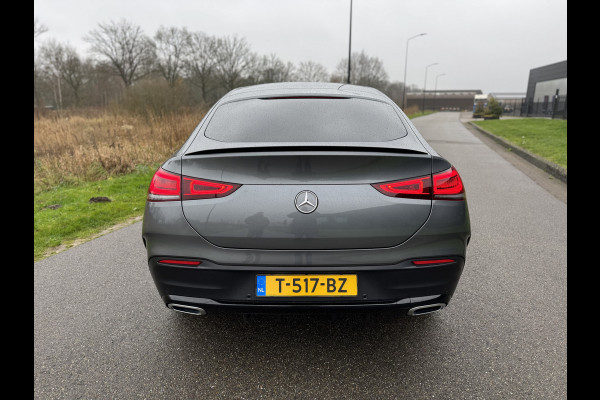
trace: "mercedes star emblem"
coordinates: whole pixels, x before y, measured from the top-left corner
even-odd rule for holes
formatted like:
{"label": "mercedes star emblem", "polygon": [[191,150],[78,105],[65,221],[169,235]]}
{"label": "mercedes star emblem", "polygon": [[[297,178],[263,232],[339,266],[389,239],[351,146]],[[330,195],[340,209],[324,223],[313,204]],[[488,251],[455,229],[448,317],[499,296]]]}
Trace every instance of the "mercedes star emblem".
{"label": "mercedes star emblem", "polygon": [[295,201],[295,205],[298,210],[302,213],[307,214],[311,213],[316,210],[318,203],[318,199],[315,193],[311,191],[305,190],[297,194]]}

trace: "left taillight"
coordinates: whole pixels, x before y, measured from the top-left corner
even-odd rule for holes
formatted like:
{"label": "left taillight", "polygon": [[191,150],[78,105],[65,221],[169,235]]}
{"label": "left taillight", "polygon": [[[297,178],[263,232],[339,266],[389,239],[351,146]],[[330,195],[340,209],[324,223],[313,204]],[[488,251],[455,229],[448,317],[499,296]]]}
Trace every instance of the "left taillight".
{"label": "left taillight", "polygon": [[204,199],[224,197],[229,195],[239,188],[241,185],[222,182],[210,181],[184,176],[183,179],[183,200]]}
{"label": "left taillight", "polygon": [[167,264],[181,266],[197,266],[201,264],[202,264],[202,262],[198,260],[184,260],[164,259],[160,259],[158,262],[163,264]]}
{"label": "left taillight", "polygon": [[181,175],[166,171],[159,167],[152,180],[148,192],[147,200],[152,202],[165,201],[188,200],[216,198],[228,196],[242,185],[215,181],[210,181]]}
{"label": "left taillight", "polygon": [[160,167],[154,175],[150,184],[147,197],[148,201],[156,202],[161,201],[173,201],[181,199],[181,176],[164,170]]}

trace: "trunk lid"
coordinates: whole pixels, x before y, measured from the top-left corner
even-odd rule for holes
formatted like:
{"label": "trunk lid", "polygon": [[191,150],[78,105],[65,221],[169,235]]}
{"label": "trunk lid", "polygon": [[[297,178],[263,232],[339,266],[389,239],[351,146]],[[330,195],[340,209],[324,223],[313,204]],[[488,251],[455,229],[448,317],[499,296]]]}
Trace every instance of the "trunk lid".
{"label": "trunk lid", "polygon": [[[385,196],[373,188],[370,184],[422,176],[431,174],[431,155],[414,152],[400,152],[361,150],[277,150],[264,151],[223,152],[182,156],[181,173],[185,176],[243,185],[230,195],[222,198],[182,201],[185,218],[198,233],[214,245],[231,248],[285,250],[375,248],[396,246],[409,238],[427,221],[431,208],[431,200],[396,198]],[[307,200],[312,204],[296,207],[297,203]],[[314,204],[315,211],[309,212]]]}

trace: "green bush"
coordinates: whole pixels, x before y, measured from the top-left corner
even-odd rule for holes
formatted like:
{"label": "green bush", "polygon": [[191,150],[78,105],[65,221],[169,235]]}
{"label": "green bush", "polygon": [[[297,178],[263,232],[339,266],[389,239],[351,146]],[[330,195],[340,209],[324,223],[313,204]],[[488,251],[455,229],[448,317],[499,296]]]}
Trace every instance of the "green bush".
{"label": "green bush", "polygon": [[503,111],[502,107],[494,97],[490,97],[488,104],[484,111],[484,118],[491,119],[497,119],[501,116]]}
{"label": "green bush", "polygon": [[473,118],[480,118],[483,116],[484,112],[484,108],[483,104],[479,103],[478,103],[473,114]]}

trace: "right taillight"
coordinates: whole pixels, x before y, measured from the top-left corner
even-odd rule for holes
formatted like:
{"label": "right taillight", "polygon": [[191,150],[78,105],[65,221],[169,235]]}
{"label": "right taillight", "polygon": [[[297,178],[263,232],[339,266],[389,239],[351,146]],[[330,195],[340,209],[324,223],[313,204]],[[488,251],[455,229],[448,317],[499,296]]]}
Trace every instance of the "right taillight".
{"label": "right taillight", "polygon": [[373,187],[381,193],[391,197],[421,199],[431,199],[432,191],[430,176],[425,176],[423,177],[414,178],[406,180],[386,182],[384,183],[372,184]]}
{"label": "right taillight", "polygon": [[464,200],[465,193],[461,178],[455,168],[451,167],[450,169],[428,176],[418,177],[399,181],[395,181],[373,184],[371,185],[380,192],[390,197],[434,200]]}
{"label": "right taillight", "polygon": [[411,262],[415,265],[424,265],[443,264],[452,263],[456,261],[453,259],[430,259],[428,260],[415,260]]}
{"label": "right taillight", "polygon": [[453,166],[450,169],[433,175],[433,199],[442,200],[464,200],[465,196],[465,192],[463,184],[458,172]]}

